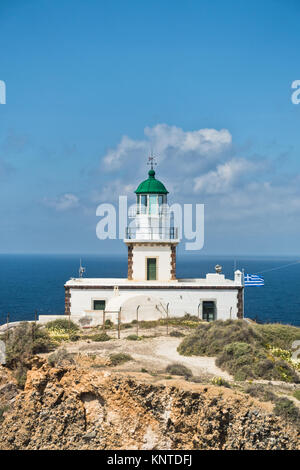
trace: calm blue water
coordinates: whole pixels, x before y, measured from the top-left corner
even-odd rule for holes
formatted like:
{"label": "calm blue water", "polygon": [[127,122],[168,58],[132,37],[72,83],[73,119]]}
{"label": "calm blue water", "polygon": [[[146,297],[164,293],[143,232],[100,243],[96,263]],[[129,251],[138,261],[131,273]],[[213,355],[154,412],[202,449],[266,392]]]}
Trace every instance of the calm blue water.
{"label": "calm blue water", "polygon": [[[38,310],[38,314],[62,314],[64,310],[64,284],[69,278],[78,276],[79,256],[71,255],[0,255],[0,324],[5,322],[7,312],[10,312],[10,321],[34,319],[34,311]],[[264,273],[265,287],[249,287],[245,289],[245,316],[252,318],[258,317],[261,321],[288,323],[300,326],[300,264]],[[233,278],[233,260],[229,258],[192,256],[177,256],[177,277],[204,277],[206,272],[214,272],[214,266],[218,263],[223,266],[223,272],[229,277]],[[86,277],[127,277],[127,257],[124,252],[124,256],[107,257],[91,255],[82,257],[82,264],[87,268]],[[297,261],[297,259],[285,259],[241,258],[237,260],[237,268],[244,268],[246,273],[254,273],[267,270]]]}

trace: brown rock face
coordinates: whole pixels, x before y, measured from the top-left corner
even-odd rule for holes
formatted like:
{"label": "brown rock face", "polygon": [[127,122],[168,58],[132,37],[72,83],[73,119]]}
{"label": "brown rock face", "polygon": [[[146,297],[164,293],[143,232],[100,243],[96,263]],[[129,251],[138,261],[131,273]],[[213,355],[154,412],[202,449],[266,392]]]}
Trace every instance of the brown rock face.
{"label": "brown rock face", "polygon": [[13,408],[6,414],[0,429],[0,449],[296,449],[300,447],[296,432],[283,424],[278,418],[265,412],[262,407],[252,405],[247,396],[219,387],[196,385],[187,390],[171,385],[145,383],[139,380],[103,371],[90,371],[74,367],[52,368],[45,364],[40,368],[29,371],[25,390],[16,397]]}

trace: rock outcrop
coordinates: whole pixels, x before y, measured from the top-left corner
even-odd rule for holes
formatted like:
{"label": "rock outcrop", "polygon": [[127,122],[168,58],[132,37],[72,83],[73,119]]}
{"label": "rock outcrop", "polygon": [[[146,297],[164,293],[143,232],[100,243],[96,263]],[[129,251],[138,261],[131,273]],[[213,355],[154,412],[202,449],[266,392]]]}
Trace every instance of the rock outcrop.
{"label": "rock outcrop", "polygon": [[175,380],[163,383],[153,384],[142,379],[142,375],[131,378],[105,370],[89,370],[72,366],[51,368],[46,363],[41,367],[33,368],[28,374],[25,389],[15,397],[13,407],[5,413],[0,432],[0,449],[258,449],[299,449],[299,440],[295,430],[270,413],[267,408],[243,394],[221,387],[195,384],[177,385]]}

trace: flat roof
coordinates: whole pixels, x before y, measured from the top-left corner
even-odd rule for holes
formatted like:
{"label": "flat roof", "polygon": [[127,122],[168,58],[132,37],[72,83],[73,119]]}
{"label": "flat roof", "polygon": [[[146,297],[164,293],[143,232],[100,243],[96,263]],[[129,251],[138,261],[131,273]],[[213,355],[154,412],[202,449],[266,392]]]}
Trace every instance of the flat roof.
{"label": "flat roof", "polygon": [[73,278],[66,282],[65,287],[93,287],[97,288],[106,287],[114,287],[116,286],[124,288],[129,287],[141,288],[146,287],[161,287],[170,287],[174,288],[191,287],[191,286],[196,287],[200,286],[207,287],[224,287],[228,286],[235,287],[241,287],[241,285],[230,279],[226,279],[223,275],[212,274],[204,278],[179,279],[167,281],[137,281],[129,280],[126,278]]}

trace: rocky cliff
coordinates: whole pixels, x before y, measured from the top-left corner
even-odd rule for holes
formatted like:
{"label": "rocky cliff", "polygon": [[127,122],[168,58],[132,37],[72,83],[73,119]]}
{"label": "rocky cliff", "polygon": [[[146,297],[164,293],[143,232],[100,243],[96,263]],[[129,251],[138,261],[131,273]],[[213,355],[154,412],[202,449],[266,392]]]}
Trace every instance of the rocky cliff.
{"label": "rocky cliff", "polygon": [[[271,414],[266,404],[259,403],[246,395],[223,387],[184,383],[184,381],[166,380],[162,383],[153,384],[138,374],[130,378],[123,374],[110,372],[106,370],[93,370],[72,366],[52,368],[46,363],[32,368],[28,374],[25,390],[12,397],[10,409],[4,413],[0,431],[0,449],[294,449],[299,448],[299,440],[295,430],[282,423],[280,419]],[[16,389],[12,384],[7,392],[11,393]]]}

